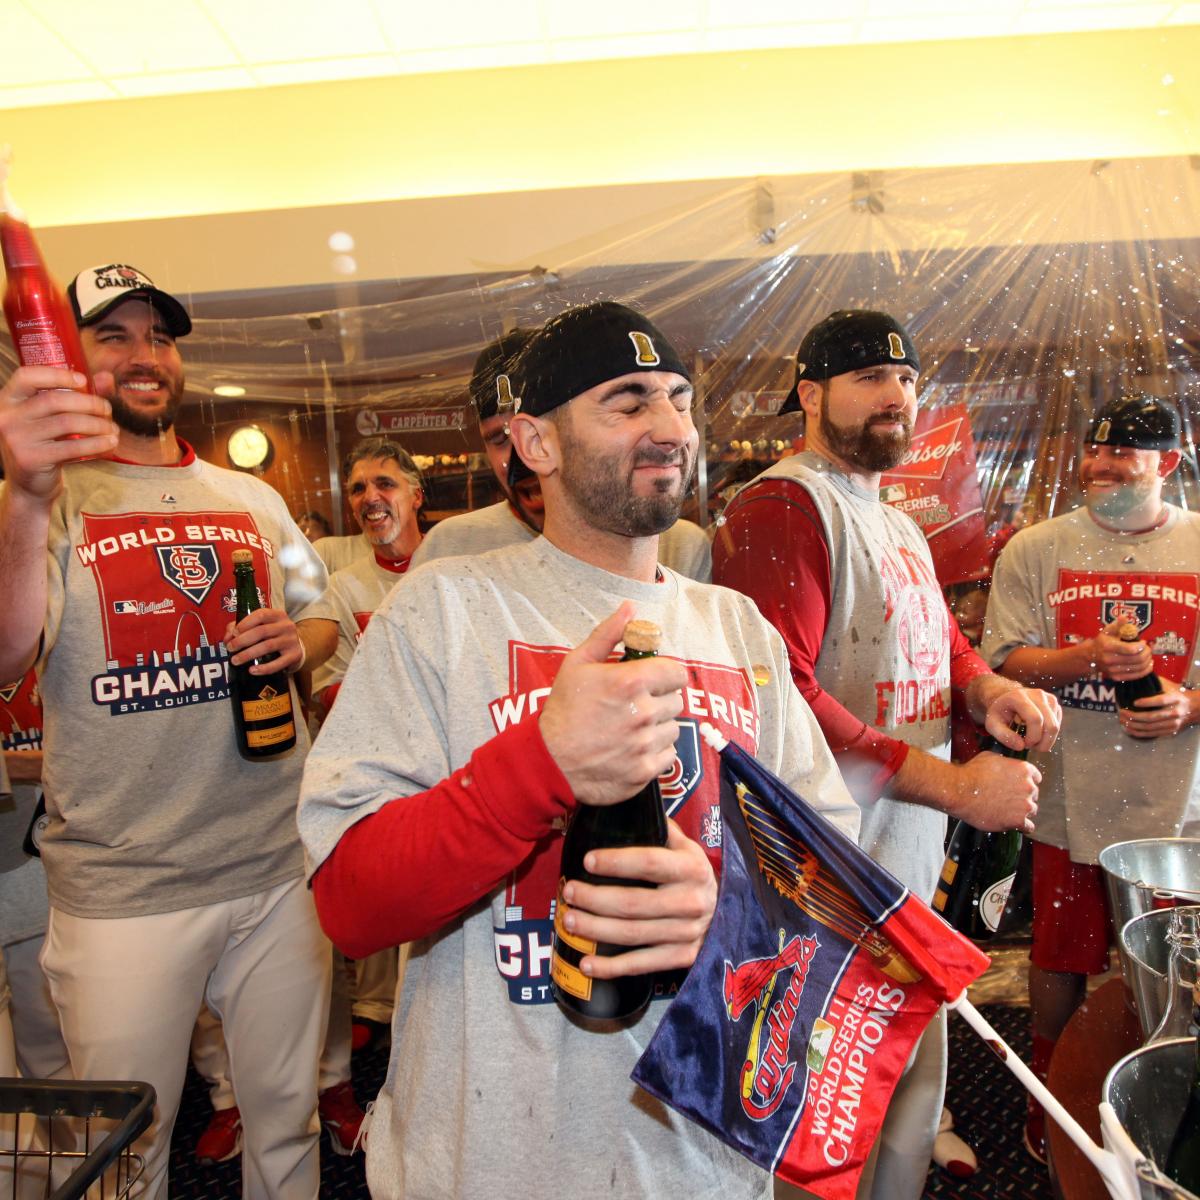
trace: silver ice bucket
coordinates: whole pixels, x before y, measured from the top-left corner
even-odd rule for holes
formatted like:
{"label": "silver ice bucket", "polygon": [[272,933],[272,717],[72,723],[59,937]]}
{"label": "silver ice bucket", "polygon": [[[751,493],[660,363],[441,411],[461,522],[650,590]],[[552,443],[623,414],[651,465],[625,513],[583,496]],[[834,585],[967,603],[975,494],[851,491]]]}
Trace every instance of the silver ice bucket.
{"label": "silver ice bucket", "polygon": [[1115,929],[1119,930],[1134,917],[1157,908],[1168,907],[1177,902],[1200,904],[1200,838],[1163,838],[1134,840],[1110,845],[1100,852],[1099,863],[1102,867]]}
{"label": "silver ice bucket", "polygon": [[1107,1126],[1102,1105],[1102,1126],[1107,1146],[1116,1155],[1140,1200],[1200,1200],[1194,1193],[1168,1181],[1157,1168],[1165,1161],[1177,1124],[1184,1110],[1196,1062],[1196,1041],[1190,1037],[1166,1041],[1134,1051],[1115,1064],[1104,1082],[1103,1099],[1110,1107],[1118,1127],[1115,1132]]}
{"label": "silver ice bucket", "polygon": [[1155,909],[1134,917],[1121,927],[1118,945],[1125,981],[1132,995],[1144,1038],[1148,1038],[1161,1020],[1168,1002],[1168,970],[1170,951],[1167,936],[1172,909]]}

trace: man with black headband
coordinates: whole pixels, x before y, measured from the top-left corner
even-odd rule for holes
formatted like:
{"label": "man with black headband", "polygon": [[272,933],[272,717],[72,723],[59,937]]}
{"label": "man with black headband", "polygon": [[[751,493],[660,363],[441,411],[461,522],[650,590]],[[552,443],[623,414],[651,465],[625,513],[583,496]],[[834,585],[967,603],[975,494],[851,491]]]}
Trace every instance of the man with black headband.
{"label": "man with black headband", "polygon": [[[510,486],[509,469],[512,460],[510,426],[517,382],[514,363],[535,331],[516,327],[488,345],[476,359],[469,387],[485,451],[506,498],[492,506],[448,518],[435,525],[413,556],[412,565],[462,554],[473,554],[530,540],[542,532],[544,509],[539,478],[528,472]],[[693,579],[708,583],[711,576],[711,546],[703,531],[691,521],[679,519],[659,536],[660,562]]]}
{"label": "man with black headband", "polygon": [[[524,543],[414,568],[371,619],[307,768],[299,817],[322,924],[353,958],[406,941],[414,942],[395,1020],[392,1062],[367,1135],[367,1172],[374,1197],[470,1198],[487,1195],[605,1200],[613,1196],[767,1200],[771,1179],[720,1142],[631,1086],[628,1076],[663,1011],[657,1002],[629,1024],[599,1032],[576,1026],[553,1002],[548,971],[564,824],[577,805],[615,803],[667,771],[671,822],[667,847],[597,852],[596,874],[651,882],[650,889],[566,884],[563,920],[580,937],[636,948],[611,958],[586,956],[581,969],[597,977],[677,971],[692,964],[714,911],[720,838],[716,756],[696,736],[703,719],[748,748],[853,836],[858,818],[812,716],[789,681],[784,644],[745,597],[687,579],[659,562],[658,535],[675,521],[694,466],[698,443],[687,364],[646,316],[606,301],[569,310],[546,324],[523,351],[510,423],[516,456],[539,479],[545,503],[544,535]],[[626,622],[635,614],[662,626],[663,655],[636,663],[611,661]]]}
{"label": "man with black headband", "polygon": [[[1054,754],[1045,760],[1033,861],[1033,940],[1029,976],[1035,1069],[1045,1076],[1055,1041],[1086,993],[1086,977],[1107,971],[1112,932],[1097,855],[1108,844],[1129,839],[1200,834],[1200,703],[1197,643],[1200,516],[1162,501],[1163,486],[1181,462],[1179,414],[1172,404],[1146,395],[1125,395],[1098,410],[1085,436],[1080,472],[1085,506],[1015,534],[997,562],[982,651],[996,669],[1014,679],[1055,689],[1064,707],[1063,733]],[[1156,672],[1165,691],[1124,710],[1117,707],[1114,685],[1143,677]],[[1041,1109],[1031,1108],[1025,1141],[1036,1155],[1042,1151],[1044,1135]],[[1133,625],[1133,641],[1121,641],[1118,628]]]}
{"label": "man with black headband", "polygon": [[[1055,698],[993,675],[962,636],[945,605],[924,537],[912,519],[879,500],[880,473],[897,464],[909,444],[917,406],[918,352],[904,327],[883,312],[837,311],[814,327],[800,343],[794,389],[781,411],[804,412],[806,451],[778,462],[734,498],[714,541],[714,579],[750,595],[788,644],[793,679],[812,707],[862,814],[860,845],[926,902],[932,898],[943,857],[947,813],[983,829],[1033,828],[1039,773],[1028,764],[985,753],[963,766],[949,764],[951,689],[963,689],[971,716],[1007,745],[1048,749],[1058,729]],[[922,1194],[942,1106],[945,1075],[945,1019],[942,1013],[927,1030],[892,1099],[873,1161],[864,1174],[858,1195],[879,1200],[914,1200]],[[1009,727],[1016,719],[1027,725],[1023,742]]]}

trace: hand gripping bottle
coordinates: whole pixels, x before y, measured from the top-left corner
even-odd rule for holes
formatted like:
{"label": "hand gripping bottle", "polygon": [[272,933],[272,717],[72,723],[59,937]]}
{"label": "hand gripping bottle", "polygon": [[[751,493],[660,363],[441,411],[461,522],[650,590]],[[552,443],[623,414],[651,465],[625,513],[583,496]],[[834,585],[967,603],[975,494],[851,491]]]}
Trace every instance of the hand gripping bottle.
{"label": "hand gripping bottle", "polygon": [[[1138,700],[1158,695],[1163,692],[1163,686],[1157,674],[1152,671],[1138,678],[1126,681],[1114,682],[1115,699],[1118,709],[1132,709]],[[1119,626],[1117,633],[1120,640],[1126,643],[1137,642],[1142,636],[1137,626],[1130,621]]]}
{"label": "hand gripping bottle", "polygon": [[[633,880],[594,876],[585,869],[582,861],[589,850],[604,848],[666,845],[667,825],[658,779],[651,779],[638,793],[623,801],[608,806],[578,805],[564,836],[559,892],[556,907],[551,972],[553,996],[564,1011],[587,1018],[612,1021],[633,1019],[643,1011],[653,995],[653,975],[628,976],[611,980],[591,979],[579,970],[579,962],[586,954],[610,956],[634,949],[628,946],[597,944],[567,930],[563,924],[562,884],[571,879],[593,884],[649,887],[654,885]],[[623,637],[625,649],[623,662],[657,655],[662,631],[652,622],[636,620],[627,623]]]}
{"label": "hand gripping bottle", "polygon": [[[1022,844],[1022,833],[1017,830],[985,832],[959,820],[951,837],[932,905],[957,931],[976,941],[988,941],[996,932],[1014,882]],[[1027,750],[1011,750],[989,735],[981,743],[981,750],[1023,760],[1027,757]],[[1023,738],[1026,730],[1022,723],[1013,728]]]}

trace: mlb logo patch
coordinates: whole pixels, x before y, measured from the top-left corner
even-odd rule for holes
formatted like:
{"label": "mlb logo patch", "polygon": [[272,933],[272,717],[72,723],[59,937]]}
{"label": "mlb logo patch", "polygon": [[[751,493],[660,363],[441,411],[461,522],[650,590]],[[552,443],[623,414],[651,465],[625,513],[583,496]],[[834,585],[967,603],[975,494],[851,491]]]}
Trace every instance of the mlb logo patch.
{"label": "mlb logo patch", "polygon": [[215,548],[209,544],[156,546],[155,550],[163,576],[172,585],[197,605],[201,604],[218,578],[220,565]]}

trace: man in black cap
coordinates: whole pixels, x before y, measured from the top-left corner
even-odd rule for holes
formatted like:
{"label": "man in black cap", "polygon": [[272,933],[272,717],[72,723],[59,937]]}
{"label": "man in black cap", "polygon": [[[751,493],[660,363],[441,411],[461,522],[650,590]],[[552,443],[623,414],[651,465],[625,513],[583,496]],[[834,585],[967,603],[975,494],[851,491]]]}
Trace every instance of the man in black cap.
{"label": "man in black cap", "polygon": [[[991,673],[967,643],[947,611],[924,537],[912,519],[879,500],[880,473],[898,464],[911,439],[920,364],[916,348],[904,327],[883,312],[836,311],[805,335],[797,356],[796,383],[782,411],[804,411],[806,452],[779,461],[732,500],[714,541],[714,580],[749,594],[785,638],[794,679],[816,716],[862,813],[860,845],[926,902],[932,898],[943,857],[947,813],[983,829],[1033,828],[1039,773],[1027,764],[985,752],[963,766],[949,764],[951,689],[963,689],[971,716],[1006,745],[1047,749],[1058,730],[1057,704],[1049,694],[1020,687]],[[931,1024],[893,1098],[880,1136],[877,1157],[864,1174],[858,1195],[887,1200],[916,1200],[922,1193],[941,1111],[945,1076],[945,1014]],[[1017,719],[1027,726],[1024,741],[1009,728]]]}
{"label": "man in black cap", "polygon": [[[657,538],[675,521],[694,468],[698,443],[687,364],[646,316],[607,301],[569,310],[543,326],[521,355],[510,423],[516,453],[539,480],[545,501],[544,536],[482,554],[456,557],[412,569],[369,623],[306,771],[299,818],[322,922],[337,944],[355,958],[405,941],[414,943],[397,1011],[391,1066],[366,1139],[372,1196],[467,1200],[484,1195],[603,1200],[613,1196],[766,1200],[771,1179],[709,1134],[630,1085],[628,1076],[663,1011],[659,1002],[620,1028],[584,1029],[556,1008],[548,985],[555,916],[574,938],[632,948],[613,957],[585,954],[581,979],[669,972],[691,966],[714,913],[719,852],[718,764],[696,733],[705,719],[754,753],[853,836],[858,818],[812,716],[791,685],[783,643],[745,597],[691,580],[660,564]],[[666,847],[595,851],[594,874],[656,884],[637,888],[565,882],[556,914],[564,824],[578,805],[610,804],[629,797],[661,775],[672,821]],[[634,612],[663,629],[663,656],[622,664],[612,654]]]}
{"label": "man in black cap", "polygon": [[[1044,1076],[1057,1037],[1085,995],[1087,977],[1107,970],[1112,932],[1097,855],[1105,846],[1126,839],[1200,834],[1200,702],[1194,688],[1199,681],[1197,627],[1200,620],[1200,516],[1163,501],[1163,486],[1181,463],[1179,415],[1173,405],[1151,396],[1126,394],[1099,409],[1087,431],[1079,470],[1085,506],[1017,533],[997,560],[982,652],[1003,675],[1056,691],[1065,712],[1057,751],[1045,761],[1033,862],[1034,915],[1030,983],[1035,1068]],[[1164,691],[1119,709],[1115,687],[1155,672]],[[1026,1132],[1027,1144],[1039,1154],[1043,1140],[1041,1111],[1033,1107]]]}
{"label": "man in black cap", "polygon": [[[156,1120],[138,1144],[146,1159],[145,1196],[166,1195],[169,1144],[186,1072],[189,1039],[202,1001],[223,1019],[244,1123],[243,1193],[247,1196],[312,1200],[319,1188],[316,1065],[325,1025],[331,957],[304,881],[294,816],[307,733],[299,724],[296,751],[274,762],[247,762],[237,753],[228,669],[274,651],[279,656],[251,673],[298,670],[306,653],[293,618],[324,588],[325,571],[276,492],[253,476],[205,464],[176,432],[174,420],[184,394],[184,368],[177,341],[192,329],[184,306],[133,267],[110,263],[80,272],[69,293],[97,394],[86,394],[84,377],[49,367],[20,367],[0,392],[0,447],[5,473],[0,516],[0,681],[20,678],[36,661],[45,714],[43,780],[48,820],[40,845],[52,905],[42,960],[77,1079],[147,1079],[157,1090]],[[234,626],[233,550],[251,551],[263,606]]]}
{"label": "man in black cap", "polygon": [[[412,558],[413,566],[435,559],[477,553],[527,541],[541,533],[545,513],[539,477],[526,471],[510,482],[510,465],[513,461],[510,426],[518,383],[514,368],[520,353],[536,331],[517,327],[490,343],[476,358],[469,386],[487,456],[505,497],[494,505],[445,519],[432,528]],[[659,556],[663,564],[703,583],[711,578],[711,546],[705,533],[693,522],[681,518],[659,536]]]}

